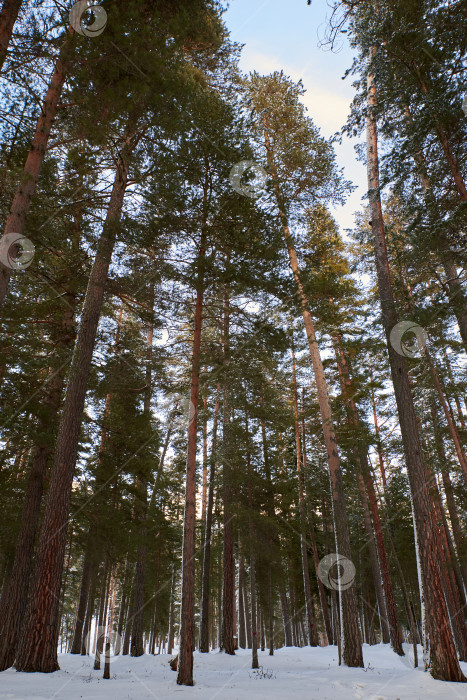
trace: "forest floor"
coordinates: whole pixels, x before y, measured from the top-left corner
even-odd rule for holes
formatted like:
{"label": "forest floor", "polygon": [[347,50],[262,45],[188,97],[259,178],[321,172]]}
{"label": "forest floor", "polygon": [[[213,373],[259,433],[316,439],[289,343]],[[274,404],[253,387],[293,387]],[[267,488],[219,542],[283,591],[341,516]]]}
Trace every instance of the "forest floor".
{"label": "forest floor", "polygon": [[[233,657],[215,651],[208,654],[195,653],[195,687],[176,686],[176,673],[169,669],[169,655],[144,656],[139,658],[115,657],[111,664],[110,680],[103,680],[101,671],[93,671],[93,658],[59,654],[61,670],[52,674],[35,674],[17,673],[11,668],[0,675],[0,700],[136,700],[178,698],[183,694],[191,700],[285,700],[292,698],[299,700],[419,700],[467,698],[467,685],[436,681],[427,673],[412,667],[411,645],[404,645],[409,656],[401,659],[393,653],[388,645],[364,646],[365,669],[351,669],[337,666],[337,651],[335,647],[319,648],[281,648],[270,658],[267,650],[259,653],[260,670],[255,672],[250,669],[251,652],[242,649]],[[467,664],[463,664],[463,670],[467,675]]]}

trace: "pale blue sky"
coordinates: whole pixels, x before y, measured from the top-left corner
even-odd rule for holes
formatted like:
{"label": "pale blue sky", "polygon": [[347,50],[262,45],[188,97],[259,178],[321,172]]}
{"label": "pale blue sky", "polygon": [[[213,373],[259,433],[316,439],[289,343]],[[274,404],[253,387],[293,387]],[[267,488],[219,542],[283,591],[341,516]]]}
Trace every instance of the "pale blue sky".
{"label": "pale blue sky", "polygon": [[[328,47],[319,47],[319,41],[324,38],[326,19],[330,12],[325,0],[313,0],[312,6],[308,6],[306,0],[231,0],[229,8],[223,17],[234,41],[245,44],[240,65],[243,71],[255,70],[264,74],[281,69],[295,80],[302,78],[306,93],[303,100],[316,124],[327,138],[340,129],[345,122],[354,93],[351,76],[342,81],[345,70],[351,66],[353,55],[345,35],[341,35],[340,50],[332,53]],[[348,199],[346,205],[335,209],[334,214],[342,230],[353,225],[353,212],[361,209],[361,197],[366,193],[366,175],[364,165],[357,161],[354,149],[355,139],[344,138],[342,146],[336,145],[338,166],[343,166],[346,178],[359,187]]]}

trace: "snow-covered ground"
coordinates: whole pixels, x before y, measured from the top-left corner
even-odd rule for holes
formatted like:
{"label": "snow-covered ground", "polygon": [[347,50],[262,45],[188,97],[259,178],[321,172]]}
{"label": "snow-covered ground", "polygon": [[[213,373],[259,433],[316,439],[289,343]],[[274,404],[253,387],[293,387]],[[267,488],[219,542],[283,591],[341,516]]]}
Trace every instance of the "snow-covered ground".
{"label": "snow-covered ground", "polygon": [[[93,671],[93,658],[63,654],[59,656],[61,670],[52,674],[32,674],[18,673],[11,669],[0,674],[0,700],[135,700],[179,698],[198,700],[304,700],[419,700],[467,698],[467,684],[448,683],[436,681],[420,669],[411,668],[410,658],[400,659],[386,646],[380,645],[371,647],[364,645],[365,669],[350,669],[337,666],[337,651],[335,647],[278,649],[271,658],[267,651],[259,653],[260,673],[251,671],[251,658],[249,650],[241,650],[233,657],[217,652],[206,654],[195,653],[195,685],[191,687],[176,686],[176,673],[169,669],[169,655],[145,656],[135,659],[128,656],[113,658],[111,665],[111,680],[103,680],[101,671]],[[467,664],[463,664],[463,670],[467,674]],[[410,653],[410,644],[405,649]]]}

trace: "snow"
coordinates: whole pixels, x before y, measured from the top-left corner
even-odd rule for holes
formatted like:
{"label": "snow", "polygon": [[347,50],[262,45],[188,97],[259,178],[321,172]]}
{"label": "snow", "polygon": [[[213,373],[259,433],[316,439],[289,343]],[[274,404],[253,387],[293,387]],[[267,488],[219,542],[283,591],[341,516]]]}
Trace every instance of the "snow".
{"label": "snow", "polygon": [[[195,685],[191,687],[176,685],[176,673],[170,670],[168,662],[171,657],[165,654],[135,658],[114,656],[111,663],[110,680],[102,679],[103,671],[93,671],[93,658],[59,654],[61,670],[51,674],[26,674],[10,669],[0,674],[0,700],[143,700],[149,699],[164,700],[184,697],[188,700],[285,700],[292,698],[302,700],[419,700],[467,698],[467,684],[448,683],[435,680],[421,669],[413,669],[411,662],[410,645],[404,645],[408,657],[400,658],[386,645],[364,646],[365,669],[351,669],[337,665],[337,651],[336,647],[314,648],[279,648],[271,658],[267,650],[259,653],[260,673],[251,671],[251,651],[239,650],[234,657],[214,651],[209,654],[195,653]],[[467,664],[462,664],[463,670],[467,675]]]}

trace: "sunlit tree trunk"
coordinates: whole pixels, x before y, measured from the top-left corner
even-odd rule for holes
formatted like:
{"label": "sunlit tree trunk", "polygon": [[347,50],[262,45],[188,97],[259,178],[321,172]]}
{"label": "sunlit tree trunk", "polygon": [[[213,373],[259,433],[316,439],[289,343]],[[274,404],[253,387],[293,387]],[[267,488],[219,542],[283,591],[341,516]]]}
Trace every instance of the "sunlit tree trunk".
{"label": "sunlit tree trunk", "polygon": [[203,225],[201,232],[201,237],[198,258],[197,286],[191,370],[191,382],[186,469],[185,500],[183,535],[182,562],[182,590],[180,620],[180,644],[178,666],[177,684],[186,685],[193,685],[194,615],[195,559],[196,485],[197,422],[198,418],[199,390],[202,326],[204,298],[205,259],[206,251],[206,230]]}

